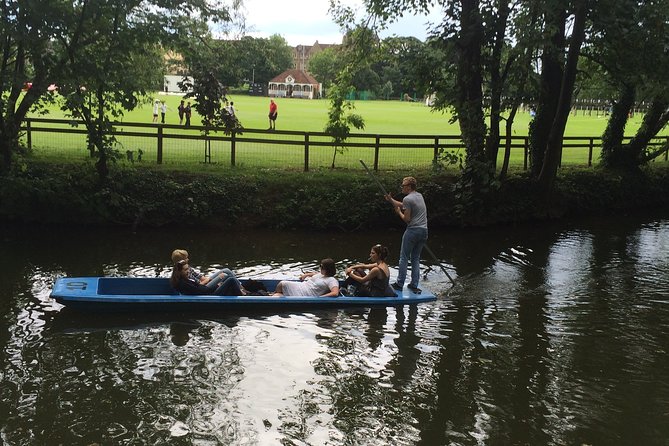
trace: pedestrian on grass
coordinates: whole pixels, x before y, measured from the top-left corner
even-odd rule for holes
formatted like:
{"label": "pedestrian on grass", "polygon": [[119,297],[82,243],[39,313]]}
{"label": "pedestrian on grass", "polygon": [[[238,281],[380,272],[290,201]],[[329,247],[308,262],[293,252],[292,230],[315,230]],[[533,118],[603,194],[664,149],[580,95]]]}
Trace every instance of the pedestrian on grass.
{"label": "pedestrian on grass", "polygon": [[179,125],[182,125],[185,114],[185,105],[184,100],[181,100],[179,105],[178,108],[179,121]]}
{"label": "pedestrian on grass", "polygon": [[276,130],[275,126],[276,124],[276,120],[278,116],[278,107],[276,103],[272,100],[270,100],[269,113],[268,118],[269,116],[269,129],[267,130]]}
{"label": "pedestrian on grass", "polygon": [[168,107],[163,99],[161,102],[160,108],[161,116],[161,123],[164,124],[165,122],[165,118]]}
{"label": "pedestrian on grass", "polygon": [[156,99],[154,102],[153,107],[152,122],[157,122],[158,118],[158,114],[160,105],[160,101]]}
{"label": "pedestrian on grass", "polygon": [[191,102],[189,101],[186,106],[184,110],[185,122],[185,126],[188,127],[191,125],[191,119],[192,111]]}

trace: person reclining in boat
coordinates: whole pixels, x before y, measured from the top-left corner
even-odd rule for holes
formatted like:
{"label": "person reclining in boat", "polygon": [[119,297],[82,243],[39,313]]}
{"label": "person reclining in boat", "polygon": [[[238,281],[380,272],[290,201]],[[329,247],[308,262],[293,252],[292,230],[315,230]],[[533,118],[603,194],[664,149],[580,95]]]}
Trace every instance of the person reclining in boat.
{"label": "person reclining in boat", "polygon": [[189,266],[186,260],[180,260],[174,266],[170,279],[170,283],[176,290],[185,295],[206,295],[213,294],[223,296],[239,296],[243,294],[238,281],[235,277],[222,277],[216,288],[210,288],[190,278],[189,277]]}
{"label": "person reclining in boat", "polygon": [[[207,287],[211,290],[217,289],[222,280],[231,277],[236,279],[236,275],[228,268],[223,268],[207,276],[201,273],[196,269],[189,266],[189,274],[188,278],[198,283]],[[172,262],[175,266],[180,261],[184,261],[189,264],[189,254],[187,250],[181,249],[175,249],[171,256]]]}
{"label": "person reclining in boat", "polygon": [[310,272],[300,275],[300,282],[292,281],[280,281],[277,285],[273,296],[307,296],[336,297],[339,293],[339,282],[334,277],[336,273],[336,268],[334,260],[328,258],[322,260],[320,266],[320,272]]}
{"label": "person reclining in boat", "polygon": [[[343,283],[343,288],[347,294],[358,296],[381,297],[394,297],[397,295],[389,284],[389,268],[385,260],[388,255],[388,251],[387,247],[378,244],[371,247],[369,259],[373,263],[365,264],[359,263],[346,268],[345,271],[347,278]],[[353,289],[349,289],[352,285]],[[364,271],[369,270],[369,272]]]}

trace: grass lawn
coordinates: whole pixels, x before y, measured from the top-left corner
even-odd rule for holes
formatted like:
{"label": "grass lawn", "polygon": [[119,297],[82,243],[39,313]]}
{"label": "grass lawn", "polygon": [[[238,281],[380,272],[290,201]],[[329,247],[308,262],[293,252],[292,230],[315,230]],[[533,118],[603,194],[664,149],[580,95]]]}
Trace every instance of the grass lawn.
{"label": "grass lawn", "polygon": [[[376,101],[355,101],[355,111],[364,118],[366,125],[359,133],[386,134],[433,135],[460,135],[458,123],[449,123],[450,114],[438,111],[433,111],[422,103],[374,100]],[[313,100],[277,98],[278,111],[277,130],[285,130],[318,132],[323,131],[326,123],[329,104],[328,100]],[[231,96],[237,115],[243,126],[249,129],[268,129],[268,118],[269,98],[240,95]],[[600,137],[604,131],[607,120],[606,116],[584,115],[580,111],[570,116],[564,136]],[[181,96],[156,93],[153,97],[166,101],[168,108],[166,124],[179,124],[177,109]],[[152,123],[152,103],[147,103],[125,115],[122,121]],[[529,114],[524,112],[518,114],[515,120],[513,130],[515,136],[526,136],[530,119]],[[642,114],[636,114],[628,124],[626,133],[630,135],[638,129],[642,119]],[[46,117],[53,118],[63,118],[66,116],[55,106]],[[194,111],[192,121],[192,125],[201,125],[201,120]]]}
{"label": "grass lawn", "polygon": [[[356,133],[370,134],[372,138],[350,137],[350,143],[373,143],[373,135],[428,135],[455,136],[459,144],[459,128],[457,123],[450,124],[446,113],[432,111],[422,103],[379,101],[355,101],[356,111],[365,118],[366,128]],[[238,168],[276,168],[300,170],[304,167],[304,136],[270,132],[253,133],[246,131],[236,143],[235,164]],[[168,168],[192,166],[197,169],[216,169],[232,165],[231,143],[227,141],[212,141],[211,158],[205,160],[204,141],[182,138],[201,135],[198,130],[192,129],[164,127],[163,166]],[[284,99],[274,99],[278,106],[277,130],[322,132],[326,124],[329,100]],[[84,129],[79,127],[81,134],[64,133],[56,131],[32,132],[33,152],[37,159],[56,161],[89,159]],[[608,117],[584,114],[580,111],[570,116],[565,136],[582,137],[583,140],[566,142],[580,144],[578,148],[564,147],[562,160],[563,165],[588,165],[587,138],[602,136]],[[396,169],[408,170],[432,167],[433,148],[406,148],[386,147],[379,152],[379,168],[383,170]],[[268,129],[269,97],[232,96],[238,117],[246,129]],[[142,150],[142,161],[155,165],[157,158],[156,127],[136,128],[127,127],[123,130],[146,133],[147,136],[118,136],[118,150],[123,156],[128,151],[133,151],[135,156]],[[358,160],[362,159],[371,166],[374,159],[374,148],[350,147],[342,154],[337,155],[337,167],[360,169]],[[312,146],[309,153],[309,169],[327,168],[332,163],[333,148]],[[137,109],[124,115],[123,122],[152,124],[152,104],[148,102]],[[181,96],[157,93],[154,97],[166,101],[168,108],[166,124],[178,125],[177,109]],[[514,127],[514,136],[526,136],[530,117],[528,113],[518,113]],[[513,168],[522,168],[525,156],[521,147],[512,148],[510,164]],[[642,115],[638,114],[628,122],[627,134],[631,135],[640,126]],[[416,138],[401,140],[406,143],[431,145],[432,138],[422,139]],[[45,118],[66,118],[63,112],[54,107]],[[311,136],[310,142],[330,142],[329,137]],[[191,121],[194,126],[202,124],[199,116],[195,112]],[[594,148],[592,161],[596,164],[599,159],[599,148]],[[395,143],[396,138],[382,138],[382,143]],[[284,142],[280,144],[264,143],[264,139]],[[51,124],[35,124],[40,127],[52,128]],[[502,164],[503,154],[500,150],[498,166]],[[243,138],[255,138],[255,141],[243,141]],[[464,155],[464,149],[458,149],[459,154]]]}

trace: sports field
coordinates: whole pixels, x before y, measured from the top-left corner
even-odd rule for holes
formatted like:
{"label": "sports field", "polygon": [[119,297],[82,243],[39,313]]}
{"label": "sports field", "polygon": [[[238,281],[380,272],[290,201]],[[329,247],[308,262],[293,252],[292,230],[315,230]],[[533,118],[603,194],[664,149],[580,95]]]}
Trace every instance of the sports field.
{"label": "sports field", "polygon": [[[304,169],[307,157],[309,169],[329,167],[334,155],[330,137],[311,135],[308,154],[305,153],[305,136],[302,132],[322,132],[326,124],[329,100],[275,99],[279,114],[276,127],[279,132],[264,132],[268,127],[269,97],[232,96],[237,115],[246,131],[238,135],[233,149],[230,139],[213,139],[207,146],[199,130],[180,127],[177,110],[181,96],[156,93],[149,101],[123,117],[123,123],[149,125],[142,127],[119,125],[116,129],[134,134],[117,136],[116,149],[126,155],[122,161],[133,163],[141,152],[141,161],[156,165],[158,158],[164,167],[193,168],[230,166],[259,168]],[[450,123],[448,114],[433,111],[422,103],[391,101],[355,101],[356,110],[366,121],[366,129],[353,131],[367,136],[351,136],[347,142],[353,144],[335,158],[337,167],[359,169],[359,158],[371,165],[377,160],[379,169],[410,169],[431,168],[434,157],[434,134],[442,145],[460,156],[464,155],[458,123]],[[69,160],[79,162],[90,158],[87,150],[85,130],[81,128],[74,129],[67,123],[33,124],[31,136],[32,153],[36,158],[57,162]],[[562,157],[562,165],[586,166],[599,160],[600,150],[597,142],[589,139],[601,137],[608,118],[602,114],[577,112],[570,116],[565,136],[580,139],[565,141]],[[167,101],[166,124],[172,125],[159,128],[163,132],[162,153],[158,151],[156,135],[158,127],[152,123],[152,103],[154,98]],[[511,168],[524,168],[523,140],[515,140],[510,161]],[[526,137],[530,115],[524,112],[517,115],[513,136]],[[632,135],[641,124],[642,114],[637,114],[628,125],[627,134]],[[39,117],[57,119],[67,117],[57,107],[53,107],[48,115]],[[201,124],[199,116],[193,112],[192,125],[197,126]],[[375,140],[383,147],[375,158]],[[499,152],[498,166],[502,165],[503,151]],[[285,134],[280,131],[293,131],[301,133]],[[588,153],[592,144],[592,156]]]}
{"label": "sports field", "polygon": [[[433,111],[422,103],[377,100],[375,101],[355,101],[355,111],[365,119],[365,128],[359,133],[382,134],[433,135],[459,135],[460,131],[457,123],[449,123],[450,114]],[[317,100],[275,98],[278,108],[277,130],[286,130],[320,132],[324,129],[327,119],[329,101],[325,99]],[[268,129],[268,119],[269,98],[233,94],[232,98],[237,116],[246,129]],[[602,135],[608,118],[601,114],[597,117],[594,112],[590,116],[580,111],[570,116],[564,136],[597,137]],[[177,109],[181,96],[156,93],[153,98],[165,100],[168,107],[166,118],[166,124],[179,124]],[[152,119],[152,104],[148,103],[124,115],[123,122],[151,123]],[[528,113],[518,113],[514,123],[514,136],[526,136],[530,117]],[[628,124],[626,133],[632,135],[641,124],[642,114],[636,114]],[[64,114],[54,107],[46,117],[53,118],[64,118]],[[193,125],[200,125],[201,120],[195,111],[191,121]]]}

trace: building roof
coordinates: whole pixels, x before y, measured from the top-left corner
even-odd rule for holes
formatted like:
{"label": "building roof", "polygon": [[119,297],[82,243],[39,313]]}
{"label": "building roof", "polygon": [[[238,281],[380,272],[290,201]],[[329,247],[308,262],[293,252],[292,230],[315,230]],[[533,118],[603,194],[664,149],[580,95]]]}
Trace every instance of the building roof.
{"label": "building roof", "polygon": [[270,82],[276,83],[299,84],[307,84],[318,85],[319,83],[315,78],[306,72],[301,70],[294,69],[290,69],[285,71],[271,79]]}
{"label": "building roof", "polygon": [[293,48],[295,52],[304,52],[306,55],[312,52],[319,52],[327,48],[341,46],[338,44],[326,44],[320,43],[316,40],[313,45],[298,45]]}

